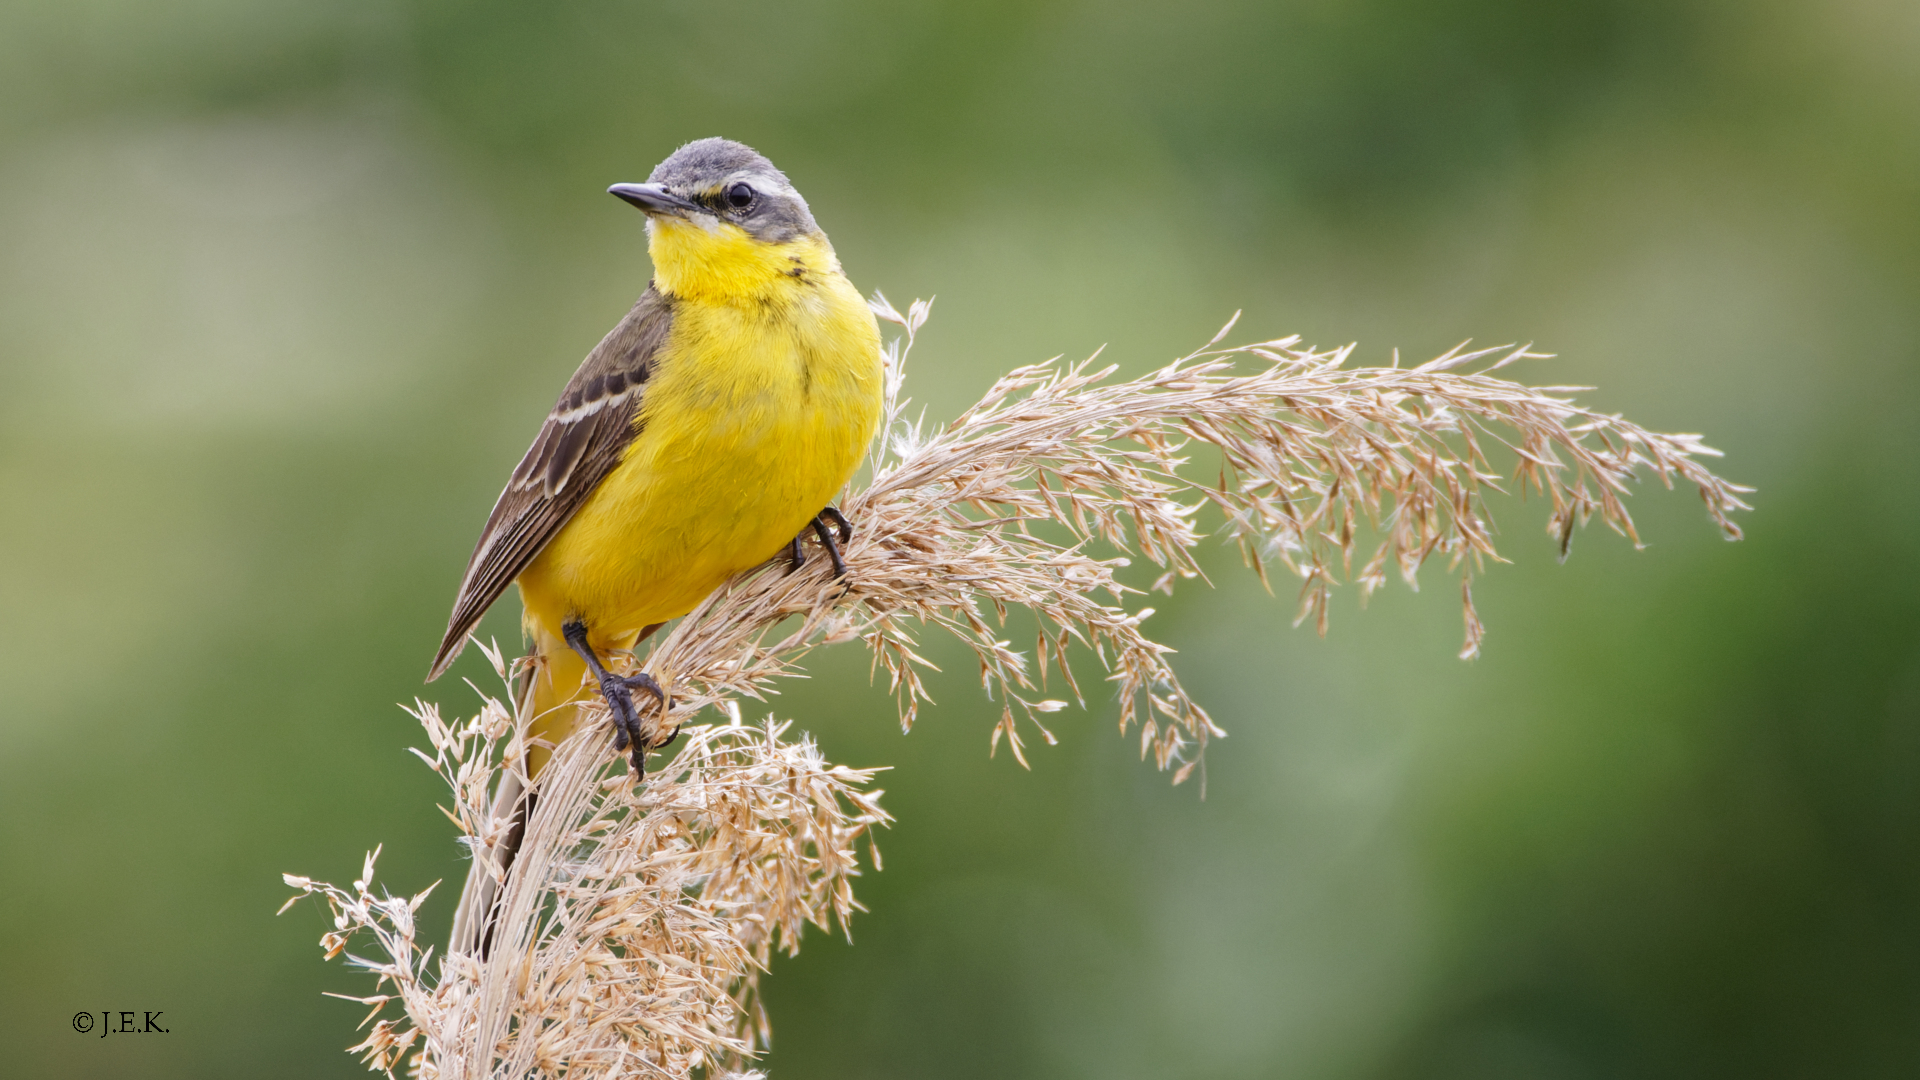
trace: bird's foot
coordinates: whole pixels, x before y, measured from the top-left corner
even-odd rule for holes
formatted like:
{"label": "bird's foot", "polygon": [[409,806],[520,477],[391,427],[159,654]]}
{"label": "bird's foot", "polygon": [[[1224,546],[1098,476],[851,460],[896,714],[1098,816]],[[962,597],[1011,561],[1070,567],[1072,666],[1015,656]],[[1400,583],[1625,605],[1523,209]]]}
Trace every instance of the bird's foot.
{"label": "bird's foot", "polygon": [[853,532],[851,523],[836,507],[828,506],[822,510],[820,514],[816,516],[816,521],[824,520],[832,523],[838,535],[839,543],[844,544],[850,542]]}
{"label": "bird's foot", "polygon": [[[838,546],[849,542],[852,536],[852,524],[836,507],[826,507],[807,525],[828,554],[834,569],[834,578],[846,578],[848,571]],[[786,554],[790,562],[789,574],[802,568],[805,560],[802,543],[806,530],[789,541]],[[838,543],[834,540],[837,532]]]}
{"label": "bird's foot", "polygon": [[[811,529],[828,554],[833,567],[835,580],[845,578],[848,571],[838,546],[851,540],[852,528],[850,523],[835,507],[827,507],[812,520]],[[833,529],[829,530],[828,521],[833,522]],[[838,533],[839,545],[835,541],[835,532]]]}
{"label": "bird's foot", "polygon": [[600,690],[611,711],[616,730],[615,751],[632,750],[629,758],[636,780],[645,776],[644,757],[649,748],[637,708],[633,699],[633,690],[644,690],[653,695],[660,705],[664,719],[670,710],[670,698],[658,682],[645,672],[623,677],[608,672],[600,677]]}

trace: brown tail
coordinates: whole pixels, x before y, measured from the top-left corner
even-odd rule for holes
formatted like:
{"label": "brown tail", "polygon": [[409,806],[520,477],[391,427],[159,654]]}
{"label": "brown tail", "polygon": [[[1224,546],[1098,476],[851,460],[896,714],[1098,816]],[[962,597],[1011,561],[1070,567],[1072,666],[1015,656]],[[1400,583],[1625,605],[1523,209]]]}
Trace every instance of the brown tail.
{"label": "brown tail", "polygon": [[[553,752],[546,745],[529,746],[523,769],[535,787],[524,785],[514,769],[502,769],[491,809],[493,817],[509,819],[510,825],[499,843],[487,852],[476,851],[455,912],[448,951],[485,959],[490,953],[500,899],[500,884],[511,871],[537,803],[537,779]],[[526,668],[516,694],[516,712],[532,740],[558,746],[600,698],[583,661],[565,642],[531,625],[532,663]],[[631,648],[660,628],[657,623],[638,634]],[[495,880],[493,867],[497,866],[501,879]]]}
{"label": "brown tail", "polygon": [[[476,851],[455,914],[448,950],[484,959],[489,954],[501,887],[490,867],[497,866],[501,882],[511,870],[536,802],[536,792],[524,784],[515,770],[502,768],[492,807],[492,816],[511,820],[505,835],[490,852]],[[533,717],[527,728],[529,737],[557,745],[575,727],[592,688],[584,679],[586,666],[565,644],[535,628],[531,662],[522,675],[515,705],[518,718]],[[536,779],[552,752],[544,746],[530,746],[523,766],[527,777]]]}

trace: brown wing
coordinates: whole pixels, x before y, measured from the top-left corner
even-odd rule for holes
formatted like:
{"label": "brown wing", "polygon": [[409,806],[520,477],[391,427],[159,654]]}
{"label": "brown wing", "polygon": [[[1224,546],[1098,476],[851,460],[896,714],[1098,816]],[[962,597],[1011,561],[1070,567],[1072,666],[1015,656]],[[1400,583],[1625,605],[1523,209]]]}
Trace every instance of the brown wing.
{"label": "brown wing", "polygon": [[443,639],[428,676],[428,682],[440,676],[462,649],[468,633],[484,613],[565,524],[621,458],[637,431],[635,422],[643,391],[671,323],[671,302],[650,286],[619,325],[604,338],[576,371],[498,499],[470,559]]}

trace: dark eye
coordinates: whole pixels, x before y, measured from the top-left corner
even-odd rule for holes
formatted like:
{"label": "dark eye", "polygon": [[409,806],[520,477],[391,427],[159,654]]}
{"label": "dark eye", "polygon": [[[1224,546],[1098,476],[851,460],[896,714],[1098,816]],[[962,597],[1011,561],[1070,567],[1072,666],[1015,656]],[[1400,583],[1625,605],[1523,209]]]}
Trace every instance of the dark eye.
{"label": "dark eye", "polygon": [[754,196],[754,188],[743,182],[732,185],[726,192],[726,199],[731,207],[737,209],[744,209],[752,203]]}

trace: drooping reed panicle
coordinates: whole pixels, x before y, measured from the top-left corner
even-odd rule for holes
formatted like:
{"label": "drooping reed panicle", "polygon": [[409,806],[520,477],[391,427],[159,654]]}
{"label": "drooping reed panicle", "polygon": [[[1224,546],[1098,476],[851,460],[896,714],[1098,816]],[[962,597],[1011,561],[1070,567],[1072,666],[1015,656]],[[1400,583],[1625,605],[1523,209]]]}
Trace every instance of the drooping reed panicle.
{"label": "drooping reed panicle", "polygon": [[[1656,433],[1574,404],[1575,387],[1531,387],[1495,376],[1510,364],[1543,357],[1524,347],[1452,352],[1415,367],[1347,367],[1353,347],[1319,351],[1291,338],[1227,346],[1232,321],[1201,349],[1134,380],[1114,381],[1114,367],[1050,362],[1011,370],[953,422],[934,428],[905,421],[904,364],[930,306],[916,301],[904,315],[876,293],[875,314],[902,329],[887,351],[887,410],[867,481],[841,504],[857,530],[843,552],[850,576],[836,583],[822,558],[791,574],[780,560],[735,579],[689,614],[638,663],[675,692],[673,718],[650,717],[657,738],[680,725],[678,752],[635,790],[604,725],[591,725],[556,749],[503,896],[492,954],[443,956],[436,974],[412,916],[425,898],[375,896],[372,855],[351,890],[288,875],[291,887],[325,898],[336,920],[322,947],[337,956],[357,930],[370,932],[385,959],[356,959],[379,977],[371,1033],[355,1048],[375,1070],[404,1066],[421,1077],[682,1076],[741,1068],[766,1047],[771,1031],[756,991],[774,949],[796,952],[805,925],[848,927],[859,843],[889,819],[869,785],[875,772],[832,765],[784,723],[743,724],[739,703],[765,700],[815,647],[857,640],[865,644],[909,727],[928,698],[917,634],[931,625],[968,647],[1001,714],[990,736],[1025,764],[1024,730],[1055,742],[1042,718],[1067,704],[1042,695],[1051,677],[1086,705],[1070,654],[1092,655],[1118,699],[1118,723],[1177,784],[1190,777],[1221,728],[1178,682],[1165,647],[1144,634],[1144,595],[1202,575],[1196,548],[1211,534],[1233,541],[1264,584],[1275,564],[1299,579],[1297,618],[1326,633],[1332,588],[1349,579],[1365,597],[1396,573],[1409,583],[1435,558],[1460,578],[1468,659],[1485,635],[1472,603],[1472,576],[1497,560],[1488,492],[1544,495],[1550,535],[1564,559],[1576,528],[1595,516],[1638,544],[1623,498],[1639,474],[1693,486],[1728,539],[1745,491],[1710,472],[1699,436]],[[527,720],[485,694],[475,717],[449,724],[430,703],[413,708],[434,752],[415,751],[450,785],[454,807],[445,811],[485,867],[510,825],[492,814],[490,789],[525,757]],[[1002,636],[1011,610],[1025,610],[1038,629],[1030,652]],[[1152,585],[1122,579],[1136,556],[1157,568]],[[1211,478],[1191,477],[1195,453],[1209,454]],[[497,674],[511,677],[503,655],[487,648]],[[375,1019],[396,1000],[402,1015]]]}

